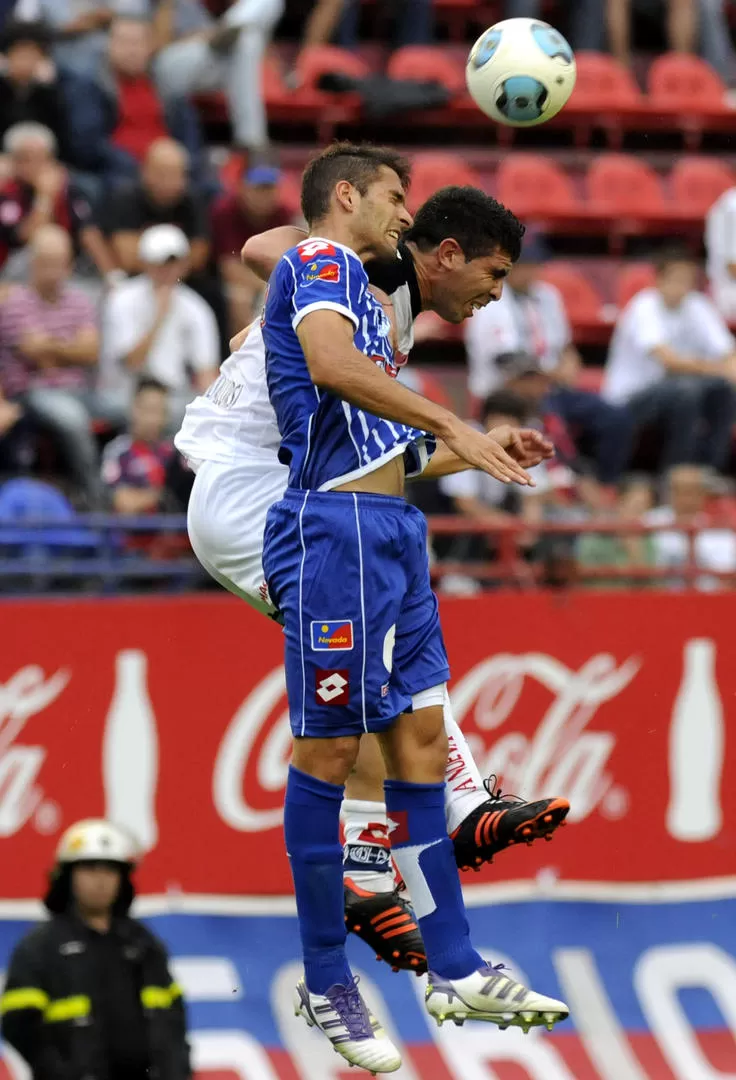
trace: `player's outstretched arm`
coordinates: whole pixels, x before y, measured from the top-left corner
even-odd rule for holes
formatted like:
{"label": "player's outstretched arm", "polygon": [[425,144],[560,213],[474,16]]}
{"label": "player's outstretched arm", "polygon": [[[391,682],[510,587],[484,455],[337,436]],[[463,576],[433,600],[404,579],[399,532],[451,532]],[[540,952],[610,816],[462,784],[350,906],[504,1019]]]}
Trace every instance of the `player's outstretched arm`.
{"label": "player's outstretched arm", "polygon": [[[525,469],[533,468],[544,460],[554,456],[554,446],[542,433],[534,429],[522,428],[514,428],[509,425],[502,425],[489,431],[486,437],[496,441]],[[440,441],[434,454],[422,474],[413,479],[434,479],[468,470],[471,466]]]}
{"label": "player's outstretched arm", "polygon": [[305,231],[295,226],[281,226],[256,235],[247,240],[241,251],[241,259],[244,264],[263,281],[268,281],[277,263],[284,253],[303,241],[307,235]]}
{"label": "player's outstretched arm", "polygon": [[353,343],[354,327],[347,318],[335,311],[320,309],[311,312],[302,318],[296,330],[312,380],[318,386],[357,407],[389,420],[428,431],[441,438],[449,449],[471,467],[478,468],[507,483],[514,482],[527,486],[535,486],[534,480],[498,442],[465,423],[448,410],[422,397],[383,373],[373,361],[355,348]]}

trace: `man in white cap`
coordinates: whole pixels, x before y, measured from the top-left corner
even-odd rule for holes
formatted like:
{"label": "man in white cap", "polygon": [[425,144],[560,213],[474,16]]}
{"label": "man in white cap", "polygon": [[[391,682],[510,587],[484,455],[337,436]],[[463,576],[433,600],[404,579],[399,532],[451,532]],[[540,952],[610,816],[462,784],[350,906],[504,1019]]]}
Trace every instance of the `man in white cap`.
{"label": "man in white cap", "polygon": [[25,934],[13,952],[0,1005],[2,1036],[28,1062],[33,1080],[67,1080],[71,1077],[94,1077],[99,1080],[190,1080],[191,1071],[181,990],[171,977],[165,947],[145,926],[127,915],[135,893],[130,877],[137,854],[131,836],[105,820],[90,819],[74,823],[61,838],[44,903],[52,917]]}
{"label": "man in white cap", "polygon": [[145,272],[121,284],[110,295],[104,308],[101,366],[102,385],[107,394],[114,393],[129,403],[137,380],[142,375],[154,377],[170,391],[172,426],[178,423],[188,402],[198,393],[203,393],[217,375],[219,364],[219,339],[215,316],[205,301],[181,280],[187,272],[190,247],[184,232],[175,225],[161,224],[145,230],[140,237],[138,253]]}

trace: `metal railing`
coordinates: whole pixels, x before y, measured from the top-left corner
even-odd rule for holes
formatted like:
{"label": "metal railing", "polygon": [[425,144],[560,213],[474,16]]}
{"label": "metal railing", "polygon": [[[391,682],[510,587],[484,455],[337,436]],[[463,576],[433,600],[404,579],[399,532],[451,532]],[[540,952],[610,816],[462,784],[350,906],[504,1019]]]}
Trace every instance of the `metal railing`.
{"label": "metal railing", "polygon": [[[549,582],[549,557],[537,546],[538,558],[523,557],[531,533],[536,542],[561,537],[571,541],[566,556],[575,570],[561,576],[560,584],[585,583],[677,584],[693,587],[706,577],[727,586],[736,586],[736,572],[698,565],[696,539],[703,526],[653,525],[604,519],[583,522],[545,523],[531,527],[520,520],[489,524],[459,516],[429,516],[429,533],[434,539],[453,536],[484,537],[491,541],[492,553],[488,558],[473,561],[445,558],[431,563],[432,580],[439,585],[452,574],[482,582],[530,589]],[[185,515],[157,515],[135,516],[89,514],[68,521],[28,520],[14,525],[0,524],[0,593],[79,589],[104,593],[149,588],[178,591],[212,585],[188,545]],[[634,560],[628,565],[586,565],[576,560],[574,541],[587,534],[622,537],[643,537],[675,532],[687,537],[685,561],[676,565],[652,565]]]}

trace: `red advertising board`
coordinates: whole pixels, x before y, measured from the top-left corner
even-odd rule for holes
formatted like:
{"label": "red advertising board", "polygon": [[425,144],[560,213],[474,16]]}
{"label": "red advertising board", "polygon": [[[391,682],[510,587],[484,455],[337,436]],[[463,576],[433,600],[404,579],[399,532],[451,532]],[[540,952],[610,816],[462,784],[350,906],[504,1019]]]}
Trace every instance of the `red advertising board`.
{"label": "red advertising board", "polygon": [[[0,609],[0,833],[3,855],[2,895],[8,899],[38,896],[60,832],[78,818],[107,814],[133,827],[149,850],[138,875],[143,893],[280,894],[292,891],[279,828],[290,742],[279,629],[231,597],[205,597],[6,603]],[[482,773],[499,773],[503,787],[530,798],[542,793],[567,795],[572,804],[569,827],[551,844],[509,851],[473,880],[494,882],[534,878],[542,872],[566,881],[642,883],[732,876],[736,843],[736,675],[733,639],[736,599],[726,594],[501,594],[442,601],[442,615],[453,671],[454,711],[477,754]]]}

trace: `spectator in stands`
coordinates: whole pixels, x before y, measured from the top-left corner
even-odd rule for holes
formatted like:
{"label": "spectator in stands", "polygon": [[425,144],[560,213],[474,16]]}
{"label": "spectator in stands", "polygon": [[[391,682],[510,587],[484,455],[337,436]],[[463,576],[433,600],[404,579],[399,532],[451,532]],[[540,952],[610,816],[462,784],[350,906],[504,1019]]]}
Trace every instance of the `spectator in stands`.
{"label": "spectator in stands", "polygon": [[701,19],[707,19],[712,2],[703,3],[699,0],[667,0],[663,3],[658,0],[579,0],[572,6],[573,16],[572,43],[576,49],[603,51],[607,39],[610,52],[624,65],[631,66],[632,61],[631,38],[632,13],[659,18],[663,10],[665,14],[665,33],[668,49],[680,52],[696,52],[699,6]]}
{"label": "spectator in stands", "polygon": [[186,405],[196,394],[204,392],[216,376],[219,364],[219,342],[215,317],[205,301],[179,279],[185,276],[191,248],[183,231],[174,225],[162,224],[145,230],[140,239],[138,256],[145,272],[113,289],[106,302],[103,320],[102,384],[126,409],[132,398],[136,379],[143,375],[151,376],[163,384],[170,393],[172,427],[178,427]]}
{"label": "spectator in stands", "polygon": [[223,342],[229,337],[229,326],[222,288],[219,279],[209,270],[210,252],[208,212],[204,198],[190,181],[188,153],[182,145],[169,138],[161,138],[151,145],[144,160],[140,180],[121,185],[110,197],[108,208],[102,215],[105,230],[109,238],[116,265],[130,275],[140,272],[141,266],[138,255],[141,235],[145,229],[158,224],[176,225],[189,240],[188,270],[187,283],[204,298],[214,311]]}
{"label": "spectator in stands", "polygon": [[732,427],[736,418],[736,343],[712,301],[696,290],[697,267],[690,254],[675,252],[663,255],[657,266],[656,285],[636,294],[620,315],[614,331],[606,367],[603,395],[609,402],[627,407],[639,431],[655,424],[664,434],[660,464],[662,470],[682,463],[699,463],[723,472],[730,456]]}
{"label": "spectator in stands", "polygon": [[713,301],[723,317],[730,321],[736,321],[736,186],[724,192],[710,209],[706,218],[705,235],[705,242],[707,254],[707,277]]}
{"label": "spectator in stands", "polygon": [[[668,476],[668,500],[666,504],[651,511],[644,517],[648,524],[660,526],[674,526],[671,530],[654,533],[653,538],[656,565],[681,568],[689,562],[690,540],[687,534],[676,528],[697,526],[699,530],[692,542],[695,565],[700,569],[736,574],[736,533],[730,528],[715,528],[706,510],[708,492],[707,471],[700,466],[680,465],[671,470]],[[726,584],[724,580],[704,575],[696,580],[696,587],[706,592],[721,588]],[[685,579],[668,580],[670,586],[685,587]],[[726,580],[732,586],[734,577]]]}
{"label": "spectator in stands", "polygon": [[41,19],[51,28],[55,39],[54,57],[59,66],[90,78],[96,75],[107,45],[107,32],[116,15],[124,16],[143,17],[148,14],[148,0],[86,0],[82,3],[77,0],[16,0],[15,17],[21,19]]}
{"label": "spectator in stands", "polygon": [[234,335],[252,320],[258,302],[263,293],[263,282],[242,263],[239,253],[246,241],[255,235],[290,223],[293,216],[279,198],[280,171],[272,166],[257,165],[244,169],[238,189],[223,195],[213,206],[211,218],[212,252],[227,290],[230,314],[230,330]]}
{"label": "spectator in stands", "polygon": [[156,74],[165,94],[179,97],[200,92],[225,91],[235,146],[253,152],[262,152],[268,141],[266,112],[261,89],[261,71],[263,56],[284,8],[284,0],[230,0],[222,17],[215,21],[202,5],[191,0],[157,0],[156,21],[160,50],[156,62]]}
{"label": "spectator in stands", "polygon": [[58,225],[47,224],[35,232],[31,242],[30,284],[13,286],[0,305],[0,383],[8,398],[19,403],[35,423],[52,433],[81,492],[90,506],[96,505],[99,489],[97,448],[89,426],[92,418],[117,419],[91,389],[91,375],[97,364],[99,343],[94,307],[85,292],[70,284],[73,251],[69,234]]}
{"label": "spectator in stands", "polygon": [[[537,486],[533,488],[517,488],[513,491],[504,483],[484,473],[472,469],[442,478],[439,483],[441,492],[451,500],[455,511],[477,521],[482,521],[490,525],[505,524],[518,517],[532,525],[540,522],[543,516],[541,502],[550,490],[551,485],[543,462],[533,473]],[[529,409],[524,399],[511,391],[503,389],[490,394],[482,406],[483,429],[487,431],[502,425],[521,426],[527,422]],[[462,542],[474,545],[475,538],[464,537]],[[460,557],[456,550],[453,556]]]}
{"label": "spectator in stands", "polygon": [[94,82],[77,80],[76,91],[67,94],[72,123],[72,148],[74,164],[79,168],[102,175],[111,183],[137,178],[140,166],[154,143],[167,136],[179,141],[188,151],[193,177],[198,184],[203,178],[202,138],[196,113],[186,99],[170,95],[158,86],[149,70],[155,45],[152,24],[144,19],[121,17],[111,23],[106,57]]}
{"label": "spectator in stands", "polygon": [[50,35],[44,24],[37,22],[21,22],[13,20],[6,25],[0,37],[0,51],[3,55],[0,67],[0,139],[10,127],[17,124],[31,122],[43,125],[53,133],[63,158],[68,144],[68,120],[63,97],[63,88],[50,57]]}
{"label": "spectator in stands", "polygon": [[99,229],[93,223],[91,206],[56,159],[56,139],[48,128],[35,123],[17,124],[8,130],[3,141],[3,150],[9,159],[11,175],[0,187],[0,266],[3,278],[16,280],[25,277],[27,270],[27,256],[23,249],[39,227],[53,222],[70,232],[76,248],[86,253],[93,261],[102,274],[109,273],[112,265]]}
{"label": "spectator in stands", "polygon": [[153,378],[144,376],[138,381],[131,407],[128,431],[114,439],[105,447],[102,460],[102,478],[114,510],[123,514],[143,514],[161,509],[165,500],[167,474],[177,453],[172,440],[164,437],[169,421],[169,404],[167,387]]}
{"label": "spectator in stands", "polygon": [[[593,569],[616,568],[641,568],[654,565],[655,559],[654,545],[651,535],[619,532],[613,534],[585,533],[578,539],[576,552],[579,565]],[[649,478],[635,475],[624,480],[621,484],[616,504],[604,515],[611,523],[622,527],[627,524],[643,522],[647,513],[652,509],[654,501],[653,487]],[[628,577],[597,578],[591,582],[598,587],[631,587],[645,583],[639,578]]]}
{"label": "spectator in stands", "polygon": [[465,338],[469,368],[469,388],[474,397],[481,398],[503,383],[503,374],[495,362],[501,354],[521,351],[536,356],[542,369],[549,377],[549,392],[545,407],[545,413],[556,414],[590,446],[599,481],[605,485],[616,485],[630,461],[632,434],[630,420],[625,410],[605,402],[599,396],[576,387],[581,361],[573,340],[562,297],[558,289],[540,278],[542,267],[550,256],[546,246],[539,238],[532,238],[525,243],[520,260],[511,269],[501,297],[478,312],[466,323]]}

